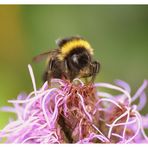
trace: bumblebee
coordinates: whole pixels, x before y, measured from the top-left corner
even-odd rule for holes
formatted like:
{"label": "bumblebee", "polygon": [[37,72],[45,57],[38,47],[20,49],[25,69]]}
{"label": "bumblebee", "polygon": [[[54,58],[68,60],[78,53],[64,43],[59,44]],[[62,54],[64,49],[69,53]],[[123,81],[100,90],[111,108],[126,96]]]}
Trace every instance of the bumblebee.
{"label": "bumblebee", "polygon": [[86,78],[91,77],[91,81],[93,82],[96,76],[100,69],[100,64],[98,61],[94,61],[92,57],[93,55],[93,49],[89,43],[83,38],[78,36],[76,36],[67,38],[61,39],[56,41],[58,48],[54,49],[53,51],[49,51],[41,54],[33,58],[33,61],[39,61],[47,57],[47,64],[46,69],[43,75],[43,82],[48,81],[49,84],[51,79],[52,78],[57,78],[69,80],[71,81],[77,77],[78,78]]}

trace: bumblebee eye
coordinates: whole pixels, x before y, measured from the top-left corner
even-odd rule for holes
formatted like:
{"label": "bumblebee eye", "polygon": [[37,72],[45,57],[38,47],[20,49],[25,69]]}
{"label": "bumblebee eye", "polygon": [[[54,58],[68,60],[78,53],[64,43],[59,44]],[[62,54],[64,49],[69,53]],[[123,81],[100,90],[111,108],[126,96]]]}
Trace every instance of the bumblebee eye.
{"label": "bumblebee eye", "polygon": [[79,63],[78,58],[78,57],[75,53],[73,56],[72,54],[72,58],[71,56],[73,62],[78,64]]}

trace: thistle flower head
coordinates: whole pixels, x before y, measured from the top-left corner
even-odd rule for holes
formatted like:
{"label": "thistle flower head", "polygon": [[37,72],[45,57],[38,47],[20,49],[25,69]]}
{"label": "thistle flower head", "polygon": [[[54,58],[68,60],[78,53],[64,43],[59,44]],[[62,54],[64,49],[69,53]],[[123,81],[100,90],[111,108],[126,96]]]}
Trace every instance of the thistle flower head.
{"label": "thistle flower head", "polygon": [[[116,81],[116,85],[106,83],[84,84],[80,79],[76,79],[71,82],[65,80],[57,79],[52,79],[50,89],[46,81],[41,88],[37,90],[33,73],[31,66],[29,64],[29,69],[33,84],[34,91],[28,95],[24,94],[19,95],[16,100],[9,100],[9,102],[13,104],[13,107],[4,107],[0,109],[4,111],[14,112],[17,118],[13,121],[6,125],[0,132],[0,138],[6,138],[6,143],[148,143],[148,138],[143,129],[148,128],[147,120],[148,122],[148,115],[144,116],[139,113],[139,112],[144,106],[146,102],[146,95],[144,91],[148,84],[148,80],[145,80],[134,96],[130,96],[131,91],[130,86],[125,82],[120,80]],[[110,89],[117,92],[116,95],[111,94],[106,91],[102,91],[101,88]],[[139,104],[135,105],[133,102],[137,99],[139,99]]]}

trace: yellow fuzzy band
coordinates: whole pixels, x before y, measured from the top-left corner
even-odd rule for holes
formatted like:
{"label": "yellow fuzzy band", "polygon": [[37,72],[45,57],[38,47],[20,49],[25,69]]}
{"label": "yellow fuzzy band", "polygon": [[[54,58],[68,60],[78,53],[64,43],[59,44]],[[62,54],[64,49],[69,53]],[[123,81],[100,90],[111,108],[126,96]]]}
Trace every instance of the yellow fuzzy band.
{"label": "yellow fuzzy band", "polygon": [[61,52],[61,54],[59,54],[59,58],[58,56],[59,60],[63,60],[70,52],[71,51],[76,48],[81,47],[85,48],[90,54],[93,54],[93,50],[88,42],[84,40],[80,39],[81,40],[74,40],[67,42],[64,46],[63,44],[63,48],[62,46],[60,50]]}

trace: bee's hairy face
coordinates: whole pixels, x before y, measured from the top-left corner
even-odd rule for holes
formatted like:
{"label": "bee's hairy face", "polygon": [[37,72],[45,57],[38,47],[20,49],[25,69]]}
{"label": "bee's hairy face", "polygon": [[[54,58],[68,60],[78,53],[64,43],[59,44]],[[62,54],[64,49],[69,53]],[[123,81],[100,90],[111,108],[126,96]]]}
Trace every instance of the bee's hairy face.
{"label": "bee's hairy face", "polygon": [[88,55],[84,53],[79,53],[81,54],[73,54],[71,58],[73,64],[80,68],[82,68],[88,65],[88,61],[89,59]]}
{"label": "bee's hairy face", "polygon": [[73,51],[75,52],[73,52],[69,55],[67,59],[68,65],[70,65],[74,68],[78,69],[79,70],[83,68],[89,64],[91,58],[89,54],[83,49],[83,50],[79,48],[75,50]]}

